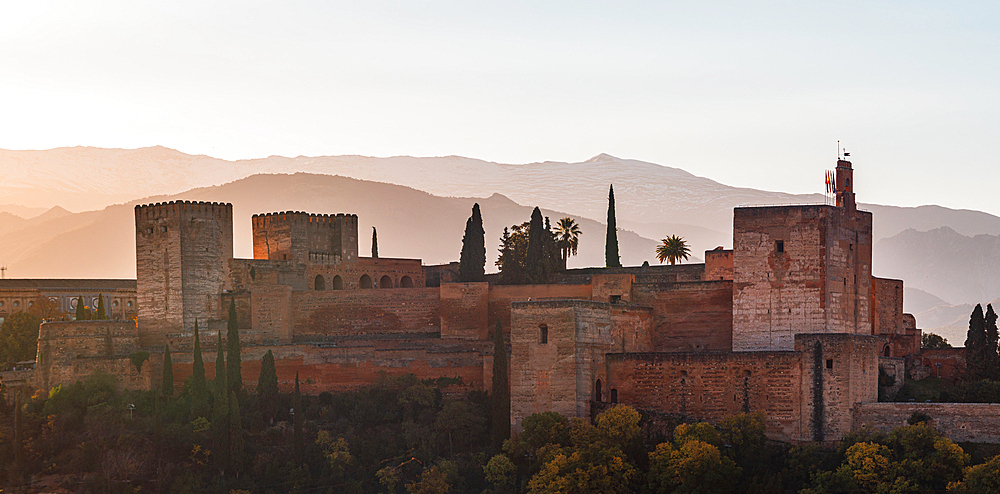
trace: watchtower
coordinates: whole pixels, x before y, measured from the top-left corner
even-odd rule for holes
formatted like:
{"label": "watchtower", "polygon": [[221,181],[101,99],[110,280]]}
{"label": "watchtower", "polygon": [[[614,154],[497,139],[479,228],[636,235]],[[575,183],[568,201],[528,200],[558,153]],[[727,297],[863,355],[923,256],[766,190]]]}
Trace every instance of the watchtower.
{"label": "watchtower", "polygon": [[303,212],[277,212],[254,215],[252,219],[253,239],[253,251],[255,259],[286,260],[299,264],[336,264],[342,262],[356,263],[358,259],[358,223],[357,214],[311,214]]}
{"label": "watchtower", "polygon": [[222,313],[219,296],[229,275],[229,260],[233,258],[233,216],[231,204],[212,202],[172,201],[173,202],[135,206],[138,321],[139,343],[142,348],[164,344],[169,334],[186,332],[192,330],[196,317],[203,327]]}
{"label": "watchtower", "polygon": [[853,190],[853,172],[850,161],[837,160],[837,206],[815,205],[735,208],[734,215],[733,351],[794,350],[795,334],[826,333],[871,334],[871,303],[872,213],[857,210]]}

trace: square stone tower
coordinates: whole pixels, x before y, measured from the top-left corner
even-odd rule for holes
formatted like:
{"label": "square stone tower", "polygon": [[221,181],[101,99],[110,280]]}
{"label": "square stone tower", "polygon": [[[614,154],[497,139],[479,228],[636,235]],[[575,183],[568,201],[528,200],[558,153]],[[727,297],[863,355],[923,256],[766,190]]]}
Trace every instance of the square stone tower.
{"label": "square stone tower", "polygon": [[192,331],[196,317],[202,328],[208,328],[210,320],[219,319],[222,309],[220,296],[229,277],[229,262],[233,257],[233,220],[232,205],[227,203],[175,201],[135,207],[138,321],[139,343],[141,347],[155,347],[165,343],[168,335]]}
{"label": "square stone tower", "polygon": [[356,263],[358,259],[358,222],[357,215],[349,214],[311,214],[303,212],[279,212],[254,215],[252,221],[254,259],[262,259],[291,261],[296,264],[309,264],[313,263],[332,264],[343,262]]}
{"label": "square stone tower", "polygon": [[734,215],[733,351],[794,350],[796,334],[821,333],[871,334],[871,310],[872,214],[855,209],[851,162],[840,160],[837,165],[837,205],[817,205],[735,208]]}

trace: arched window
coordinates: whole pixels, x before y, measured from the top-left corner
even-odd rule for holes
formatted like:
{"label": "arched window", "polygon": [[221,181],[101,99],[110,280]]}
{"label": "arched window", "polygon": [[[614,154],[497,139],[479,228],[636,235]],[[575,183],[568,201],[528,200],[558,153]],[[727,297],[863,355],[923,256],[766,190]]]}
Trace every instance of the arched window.
{"label": "arched window", "polygon": [[548,328],[546,324],[541,324],[539,327],[540,339],[540,343],[543,344],[547,344],[548,340]]}
{"label": "arched window", "polygon": [[332,281],[332,289],[335,290],[341,290],[344,288],[343,285],[343,280],[341,276],[337,275],[336,274]]}
{"label": "arched window", "polygon": [[888,357],[892,356],[891,355],[891,351],[890,344],[889,346],[888,344],[884,346],[883,352],[883,356]]}
{"label": "arched window", "polygon": [[359,283],[360,288],[364,289],[368,289],[373,288],[373,283],[371,278],[366,274],[360,278]]}
{"label": "arched window", "polygon": [[393,288],[393,282],[392,280],[389,276],[386,275],[382,276],[379,282],[379,288]]}
{"label": "arched window", "polygon": [[411,288],[413,287],[413,283],[412,279],[408,276],[403,276],[400,280],[400,287],[403,288]]}
{"label": "arched window", "polygon": [[325,278],[321,275],[317,275],[315,279],[314,285],[314,289],[318,291],[321,291],[326,289]]}
{"label": "arched window", "polygon": [[595,401],[599,402],[603,401],[602,398],[603,398],[602,393],[602,381],[599,379],[596,380],[595,389]]}

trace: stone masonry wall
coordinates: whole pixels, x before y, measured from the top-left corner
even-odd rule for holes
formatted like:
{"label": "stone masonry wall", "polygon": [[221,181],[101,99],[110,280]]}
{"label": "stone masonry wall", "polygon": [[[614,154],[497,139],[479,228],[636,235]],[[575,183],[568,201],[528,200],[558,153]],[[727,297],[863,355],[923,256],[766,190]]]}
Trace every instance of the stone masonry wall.
{"label": "stone masonry wall", "polygon": [[795,333],[836,333],[871,334],[870,298],[871,294],[871,214],[863,212],[850,213],[831,205],[739,208],[734,210],[734,266],[733,349],[739,351],[788,350],[793,349]]}
{"label": "stone masonry wall", "polygon": [[872,325],[874,335],[904,334],[903,309],[903,281],[872,277]]}
{"label": "stone masonry wall", "polygon": [[714,280],[733,280],[733,250],[726,250],[719,248],[717,249],[705,252],[705,268],[703,278],[705,281]]}
{"label": "stone masonry wall", "polygon": [[459,338],[477,340],[486,340],[495,327],[495,320],[492,325],[488,319],[489,307],[489,285],[484,282],[476,283],[445,283],[440,285],[441,317],[441,338]]}
{"label": "stone masonry wall", "polygon": [[307,340],[368,334],[435,333],[440,331],[440,288],[401,288],[397,289],[375,289],[292,292],[293,336]]}
{"label": "stone masonry wall", "polygon": [[715,423],[728,416],[744,412],[764,411],[766,418],[767,435],[772,439],[796,442],[801,436],[801,355],[795,352],[721,352],[717,353],[623,353],[607,355],[608,388],[617,394],[618,402],[646,409],[685,416]]}
{"label": "stone masonry wall", "polygon": [[93,321],[51,322],[42,324],[39,330],[38,351],[36,359],[35,387],[46,390],[61,384],[70,384],[83,380],[92,373],[99,370],[116,376],[120,385],[131,388],[148,389],[150,376],[146,365],[143,373],[138,373],[132,365],[129,356],[138,349],[138,337],[134,321],[98,320]]}
{"label": "stone masonry wall", "polygon": [[489,310],[488,319],[491,329],[495,327],[496,321],[499,317],[506,335],[510,333],[511,323],[511,309],[512,303],[533,300],[560,299],[575,299],[590,300],[592,292],[591,284],[580,284],[524,285],[491,285],[489,291]]}
{"label": "stone masonry wall", "polygon": [[710,351],[728,351],[732,350],[733,326],[733,285],[731,281],[712,281],[666,284],[632,284],[633,303],[653,308],[655,315],[651,332],[652,351],[671,352]]}
{"label": "stone masonry wall", "polygon": [[1000,430],[997,426],[1000,422],[1000,404],[932,403],[868,403],[857,406],[852,415],[854,428],[870,427],[887,433],[897,427],[908,425],[907,421],[914,412],[924,412],[932,418],[928,424],[955,442],[1000,443]]}

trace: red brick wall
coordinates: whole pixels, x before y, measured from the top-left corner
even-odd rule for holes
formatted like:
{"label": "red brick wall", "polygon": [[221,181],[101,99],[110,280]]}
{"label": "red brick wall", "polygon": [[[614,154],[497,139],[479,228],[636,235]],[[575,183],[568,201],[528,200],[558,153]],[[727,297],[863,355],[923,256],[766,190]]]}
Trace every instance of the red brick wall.
{"label": "red brick wall", "polygon": [[705,252],[705,267],[703,279],[707,281],[712,280],[733,280],[733,250],[718,249]]}
{"label": "red brick wall", "polygon": [[339,336],[380,333],[391,334],[440,331],[440,292],[438,288],[408,288],[404,289],[377,289],[293,292],[292,297],[293,326],[295,336]]}
{"label": "red brick wall", "polygon": [[668,352],[689,351],[728,351],[732,349],[733,320],[733,285],[731,281],[699,282],[667,284],[636,284],[632,286],[634,304],[654,308],[655,314],[651,336],[651,343],[654,351]]}
{"label": "red brick wall", "polygon": [[489,299],[489,285],[483,281],[478,283],[445,283],[440,286],[441,302],[441,338],[487,339],[489,334],[495,327],[495,321],[491,326],[488,319]]}
{"label": "red brick wall", "polygon": [[872,322],[873,334],[879,335],[886,334],[904,334],[903,313],[903,280],[898,280],[872,277]]}
{"label": "red brick wall", "polygon": [[853,413],[853,424],[856,429],[866,425],[886,433],[897,427],[908,425],[907,421],[914,412],[924,412],[932,418],[928,424],[955,442],[1000,443],[1000,429],[996,428],[1000,420],[1000,404],[917,403],[868,403],[857,406]]}
{"label": "red brick wall", "polygon": [[552,285],[491,285],[489,292],[489,312],[488,319],[491,329],[495,326],[498,317],[502,322],[505,333],[509,335],[511,323],[510,312],[512,302],[532,300],[555,299],[576,299],[591,300],[591,284],[554,284]]}

